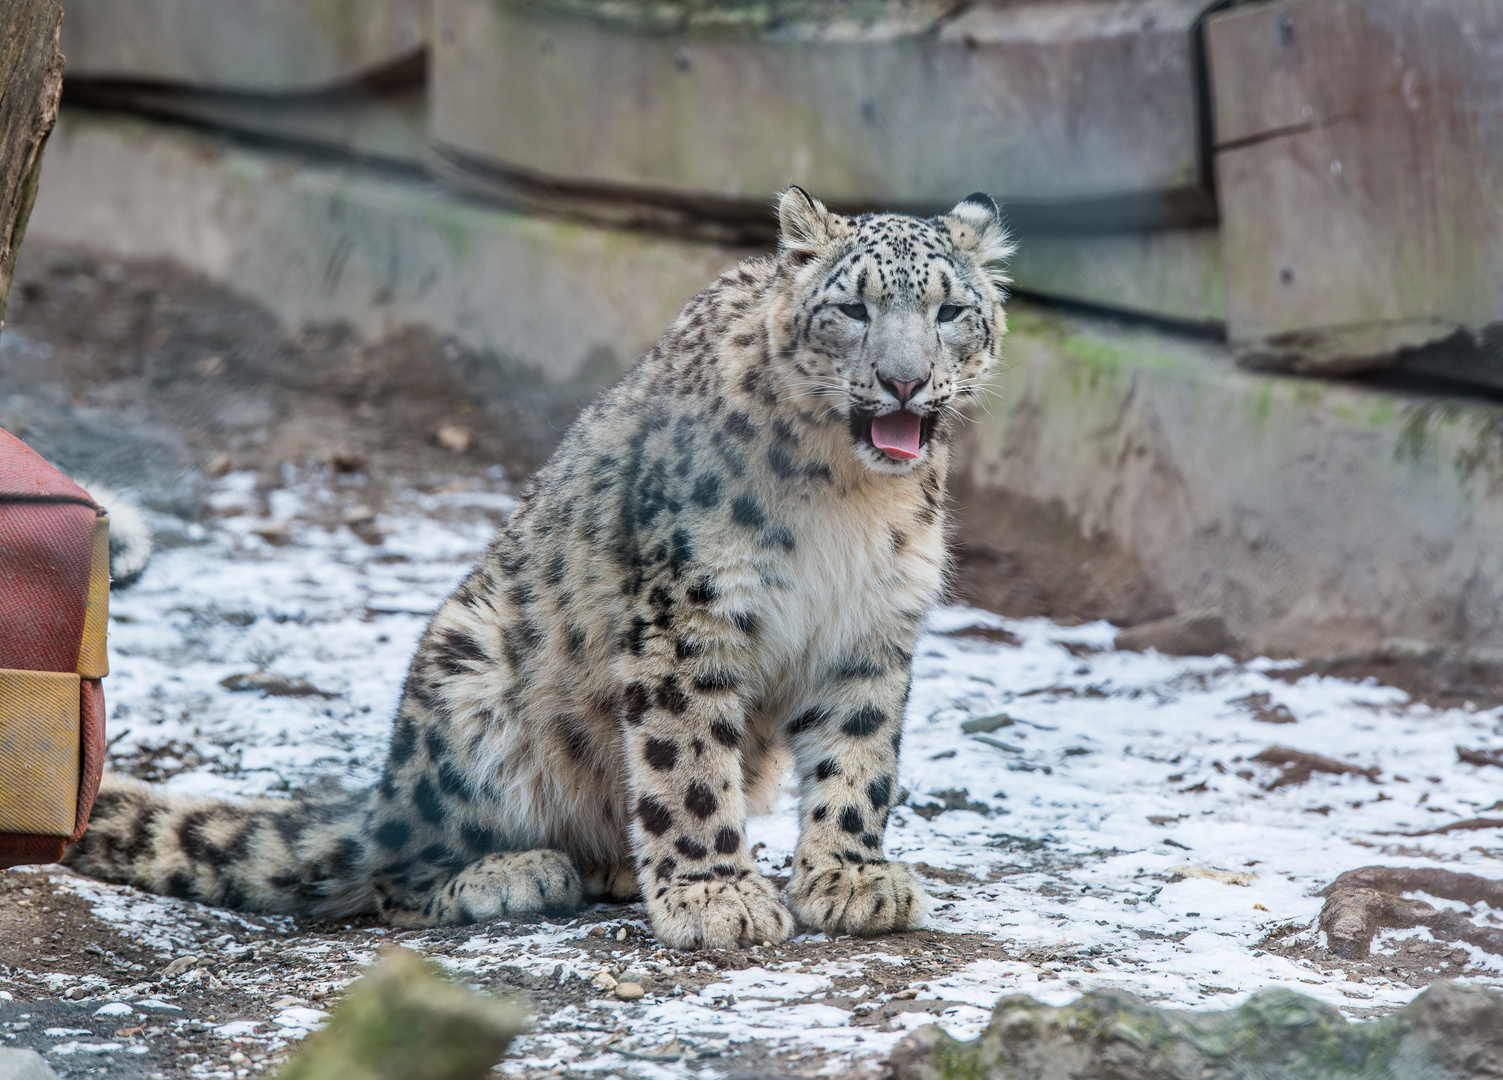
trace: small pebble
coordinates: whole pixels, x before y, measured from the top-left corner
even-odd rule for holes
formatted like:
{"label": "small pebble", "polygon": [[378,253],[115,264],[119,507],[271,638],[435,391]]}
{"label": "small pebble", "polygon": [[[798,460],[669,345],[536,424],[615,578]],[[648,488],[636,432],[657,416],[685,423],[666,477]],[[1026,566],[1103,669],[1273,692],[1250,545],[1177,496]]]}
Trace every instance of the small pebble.
{"label": "small pebble", "polygon": [[625,941],[627,937],[627,930],[624,926],[620,928],[615,936],[617,941]]}
{"label": "small pebble", "polygon": [[640,984],[632,982],[622,982],[616,985],[614,992],[619,999],[626,1000],[636,1000],[642,998],[646,992]]}
{"label": "small pebble", "polygon": [[243,1052],[235,1051],[229,1055],[227,1060],[232,1064],[238,1065],[247,1063],[249,1059]]}
{"label": "small pebble", "polygon": [[618,984],[613,975],[607,970],[602,969],[593,976],[591,980],[593,986],[605,991],[610,991],[616,988]]}

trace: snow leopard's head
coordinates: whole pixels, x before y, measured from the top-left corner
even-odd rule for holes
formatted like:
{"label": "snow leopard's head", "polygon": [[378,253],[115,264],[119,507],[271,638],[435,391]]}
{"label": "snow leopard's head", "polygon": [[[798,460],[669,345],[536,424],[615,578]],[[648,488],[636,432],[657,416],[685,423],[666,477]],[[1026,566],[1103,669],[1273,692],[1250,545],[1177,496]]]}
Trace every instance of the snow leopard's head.
{"label": "snow leopard's head", "polygon": [[981,388],[1006,327],[1002,304],[1007,280],[1001,266],[1014,249],[995,204],[987,194],[971,194],[945,215],[929,218],[887,213],[849,217],[833,213],[799,187],[792,187],[780,197],[780,257],[792,276],[796,293],[794,341],[803,392],[820,397],[824,410],[833,410],[848,424],[855,453],[875,471],[902,475],[924,460],[945,419]]}

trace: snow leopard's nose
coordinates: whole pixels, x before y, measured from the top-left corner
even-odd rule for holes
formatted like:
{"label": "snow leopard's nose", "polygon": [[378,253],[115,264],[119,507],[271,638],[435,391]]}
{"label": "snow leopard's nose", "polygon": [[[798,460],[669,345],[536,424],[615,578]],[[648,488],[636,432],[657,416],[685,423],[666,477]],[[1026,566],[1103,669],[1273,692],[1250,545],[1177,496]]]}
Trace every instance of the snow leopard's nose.
{"label": "snow leopard's nose", "polygon": [[889,390],[901,405],[906,405],[918,388],[928,381],[926,376],[925,378],[900,381],[882,378],[881,383]]}

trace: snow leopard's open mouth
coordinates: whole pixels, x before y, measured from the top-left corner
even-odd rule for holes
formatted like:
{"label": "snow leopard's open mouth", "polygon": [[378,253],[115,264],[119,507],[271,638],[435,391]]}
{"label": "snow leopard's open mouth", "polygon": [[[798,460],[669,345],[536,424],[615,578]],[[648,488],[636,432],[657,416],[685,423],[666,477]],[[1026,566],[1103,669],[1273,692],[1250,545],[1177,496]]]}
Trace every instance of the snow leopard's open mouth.
{"label": "snow leopard's open mouth", "polygon": [[916,459],[931,437],[937,414],[931,412],[922,415],[903,408],[879,417],[869,410],[852,410],[849,423],[853,438],[869,445],[892,461],[907,461]]}

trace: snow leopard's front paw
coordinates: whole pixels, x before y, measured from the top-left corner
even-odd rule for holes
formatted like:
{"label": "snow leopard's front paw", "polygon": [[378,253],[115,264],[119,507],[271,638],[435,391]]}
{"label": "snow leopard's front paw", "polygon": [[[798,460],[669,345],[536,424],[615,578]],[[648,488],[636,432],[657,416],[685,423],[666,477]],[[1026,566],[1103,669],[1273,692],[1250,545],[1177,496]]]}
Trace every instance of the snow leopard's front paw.
{"label": "snow leopard's front paw", "polygon": [[668,883],[656,882],[648,890],[648,911],[655,934],[665,945],[676,949],[721,948],[783,942],[794,933],[794,919],[778,897],[775,887],[754,869],[741,867],[732,875],[679,875]]}
{"label": "snow leopard's front paw", "polygon": [[877,862],[855,863],[845,860],[800,856],[789,890],[792,908],[802,922],[834,935],[842,933],[869,936],[914,929],[924,924],[930,902],[912,870],[901,862]]}

